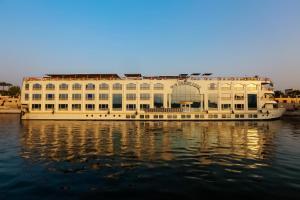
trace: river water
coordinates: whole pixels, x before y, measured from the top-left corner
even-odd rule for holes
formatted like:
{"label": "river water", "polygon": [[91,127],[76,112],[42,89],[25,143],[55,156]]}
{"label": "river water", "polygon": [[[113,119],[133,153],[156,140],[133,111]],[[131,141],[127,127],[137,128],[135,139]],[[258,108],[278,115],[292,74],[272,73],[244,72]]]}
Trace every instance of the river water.
{"label": "river water", "polygon": [[112,121],[108,122],[94,121],[21,121],[18,115],[0,115],[0,199],[85,199],[89,198],[116,199],[198,199],[205,196],[216,197],[236,197],[292,198],[297,199],[300,195],[300,118],[289,118],[273,121],[241,122],[236,121],[224,122],[140,122]]}

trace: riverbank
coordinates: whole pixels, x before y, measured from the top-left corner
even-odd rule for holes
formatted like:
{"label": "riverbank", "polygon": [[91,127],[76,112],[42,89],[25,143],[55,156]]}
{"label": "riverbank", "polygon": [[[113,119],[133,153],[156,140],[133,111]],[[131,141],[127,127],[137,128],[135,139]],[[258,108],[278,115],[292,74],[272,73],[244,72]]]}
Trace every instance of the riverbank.
{"label": "riverbank", "polygon": [[0,114],[20,114],[21,112],[21,110],[19,109],[0,109]]}
{"label": "riverbank", "polygon": [[296,110],[294,111],[287,111],[283,114],[283,118],[284,116],[293,117],[299,117],[300,115],[300,110]]}

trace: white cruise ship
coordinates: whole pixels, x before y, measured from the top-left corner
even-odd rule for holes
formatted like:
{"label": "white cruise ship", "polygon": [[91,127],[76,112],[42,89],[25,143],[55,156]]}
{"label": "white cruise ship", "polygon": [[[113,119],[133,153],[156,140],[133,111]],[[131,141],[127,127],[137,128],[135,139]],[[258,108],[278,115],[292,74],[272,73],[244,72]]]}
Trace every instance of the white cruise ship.
{"label": "white cruise ship", "polygon": [[201,74],[197,73],[191,74],[181,74],[177,76],[143,76],[140,74],[126,74],[122,77],[117,74],[49,74],[43,77],[32,77],[24,78],[22,88],[22,98],[21,96],[22,110],[21,115],[22,119],[79,120],[200,120],[266,120],[280,118],[285,110],[284,108],[279,108],[277,103],[274,99],[273,84],[271,80],[267,78],[256,77],[212,77],[210,73]]}

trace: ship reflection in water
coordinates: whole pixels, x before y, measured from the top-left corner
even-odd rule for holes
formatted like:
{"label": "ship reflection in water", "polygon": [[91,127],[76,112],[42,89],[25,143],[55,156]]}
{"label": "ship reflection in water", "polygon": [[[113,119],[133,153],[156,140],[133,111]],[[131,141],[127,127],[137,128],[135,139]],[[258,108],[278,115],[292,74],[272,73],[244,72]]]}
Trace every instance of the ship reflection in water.
{"label": "ship reflection in water", "polygon": [[[36,170],[42,172],[38,177],[42,176],[44,181],[40,181],[37,187],[51,188],[51,192],[67,195],[64,197],[88,197],[101,194],[103,197],[116,198],[126,197],[166,198],[178,197],[191,198],[206,192],[216,195],[229,194],[248,194],[257,191],[273,194],[283,179],[278,176],[278,170],[272,166],[275,162],[278,142],[276,138],[282,128],[282,121],[236,122],[132,122],[122,121],[118,122],[76,121],[22,121],[21,156],[29,168],[34,167],[31,174],[37,174]],[[292,187],[283,184],[281,187],[282,191]]]}
{"label": "ship reflection in water", "polygon": [[218,159],[229,156],[233,159],[252,159],[258,161],[250,164],[248,167],[255,167],[260,166],[260,161],[272,154],[272,149],[266,149],[264,145],[272,145],[272,141],[280,124],[275,122],[184,122],[80,122],[74,122],[66,121],[62,122],[54,121],[26,121],[23,123],[26,131],[22,139],[22,147],[23,145],[22,157],[34,160],[44,160],[81,162],[88,159],[94,159],[98,157],[111,157],[115,156],[123,161],[118,164],[127,164],[122,162],[126,160],[145,161],[163,161],[182,160],[191,158],[196,161],[201,165],[216,163],[223,165],[237,164],[227,159]]}

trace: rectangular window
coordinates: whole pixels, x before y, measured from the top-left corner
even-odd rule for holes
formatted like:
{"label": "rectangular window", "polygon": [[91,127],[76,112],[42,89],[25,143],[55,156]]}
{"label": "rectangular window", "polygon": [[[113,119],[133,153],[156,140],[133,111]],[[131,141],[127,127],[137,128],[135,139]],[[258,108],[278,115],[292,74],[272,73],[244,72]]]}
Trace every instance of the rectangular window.
{"label": "rectangular window", "polygon": [[130,94],[126,94],[126,100],[136,100],[136,94],[132,94],[134,93]]}
{"label": "rectangular window", "polygon": [[235,100],[244,100],[244,94],[242,93],[239,93],[235,94]]}
{"label": "rectangular window", "polygon": [[231,118],[231,114],[222,114],[222,118]]}
{"label": "rectangular window", "polygon": [[41,100],[41,94],[32,94],[32,100]]}
{"label": "rectangular window", "polygon": [[153,89],[156,90],[163,90],[163,84],[159,83],[155,84],[154,83]]}
{"label": "rectangular window", "polygon": [[99,110],[108,110],[109,108],[108,104],[99,104]]}
{"label": "rectangular window", "polygon": [[248,94],[248,109],[251,110],[257,110],[257,94]]}
{"label": "rectangular window", "polygon": [[127,84],[126,87],[127,90],[136,90],[136,85],[134,84]]}
{"label": "rectangular window", "polygon": [[109,95],[107,94],[99,94],[99,100],[108,100],[109,99]]}
{"label": "rectangular window", "polygon": [[217,90],[218,88],[217,84],[215,83],[210,83],[208,87],[209,90]]}
{"label": "rectangular window", "polygon": [[221,104],[222,111],[223,110],[230,110],[231,108],[231,104]]}
{"label": "rectangular window", "polygon": [[211,109],[218,109],[218,94],[208,94],[208,108]]}
{"label": "rectangular window", "polygon": [[244,110],[244,104],[235,104],[235,110]]}
{"label": "rectangular window", "polygon": [[54,104],[45,104],[45,110],[54,110]]}
{"label": "rectangular window", "polygon": [[87,84],[86,86],[86,90],[95,90],[95,85],[90,83],[91,84]]}
{"label": "rectangular window", "polygon": [[149,90],[150,88],[150,84],[145,83],[140,85],[140,90]]}
{"label": "rectangular window", "polygon": [[244,114],[235,114],[235,118],[244,118]]}
{"label": "rectangular window", "polygon": [[32,89],[35,90],[41,90],[42,88],[41,84],[35,83],[37,84],[34,84]]}
{"label": "rectangular window", "polygon": [[59,94],[59,100],[68,100],[68,94]]}
{"label": "rectangular window", "polygon": [[68,110],[68,104],[59,104],[59,110]]}
{"label": "rectangular window", "polygon": [[26,93],[25,96],[25,101],[28,101],[29,99],[29,94]]}
{"label": "rectangular window", "polygon": [[81,100],[81,94],[72,94],[72,100]]}
{"label": "rectangular window", "polygon": [[105,83],[103,83],[99,85],[99,90],[108,90],[109,89],[109,85]]}
{"label": "rectangular window", "polygon": [[95,99],[95,95],[93,94],[86,94],[86,100],[94,100]]}
{"label": "rectangular window", "polygon": [[221,90],[226,91],[232,90],[231,89],[231,88],[230,84],[226,84],[221,86]]}
{"label": "rectangular window", "polygon": [[118,109],[122,109],[122,94],[113,94],[113,98],[112,102],[113,106],[113,109],[120,110]]}
{"label": "rectangular window", "polygon": [[231,100],[231,94],[227,93],[222,93],[221,96],[221,100]]}
{"label": "rectangular window", "polygon": [[116,84],[113,84],[113,90],[122,90],[122,85],[118,83],[114,83]]}
{"label": "rectangular window", "polygon": [[164,98],[163,94],[154,94],[154,100],[153,98],[154,103],[153,101],[154,105],[154,107],[157,108],[162,108],[163,106],[164,99],[163,96]]}
{"label": "rectangular window", "polygon": [[216,114],[209,114],[208,117],[208,118],[212,119],[210,118],[218,118],[218,115]]}
{"label": "rectangular window", "polygon": [[25,84],[25,90],[29,90],[29,84]]}
{"label": "rectangular window", "polygon": [[81,85],[77,83],[76,83],[72,85],[72,89],[75,90],[81,90]]}
{"label": "rectangular window", "polygon": [[136,110],[136,104],[127,104],[126,106],[126,110]]}
{"label": "rectangular window", "polygon": [[140,96],[140,100],[149,100],[150,98],[150,94],[146,93],[141,93]]}
{"label": "rectangular window", "polygon": [[55,89],[55,85],[53,84],[47,84],[46,86],[46,90],[54,90]]}
{"label": "rectangular window", "polygon": [[32,104],[32,110],[41,110],[41,104]]}
{"label": "rectangular window", "polygon": [[91,110],[95,110],[95,104],[86,104],[86,110],[90,110],[89,111]]}
{"label": "rectangular window", "polygon": [[72,104],[72,110],[75,111],[80,111],[81,109],[81,104]]}
{"label": "rectangular window", "polygon": [[145,109],[149,109],[150,107],[150,105],[148,104],[140,104],[140,108],[141,110]]}
{"label": "rectangular window", "polygon": [[68,85],[66,84],[60,84],[59,87],[60,90],[68,90]]}
{"label": "rectangular window", "polygon": [[46,94],[46,100],[54,100],[55,98],[55,94]]}

